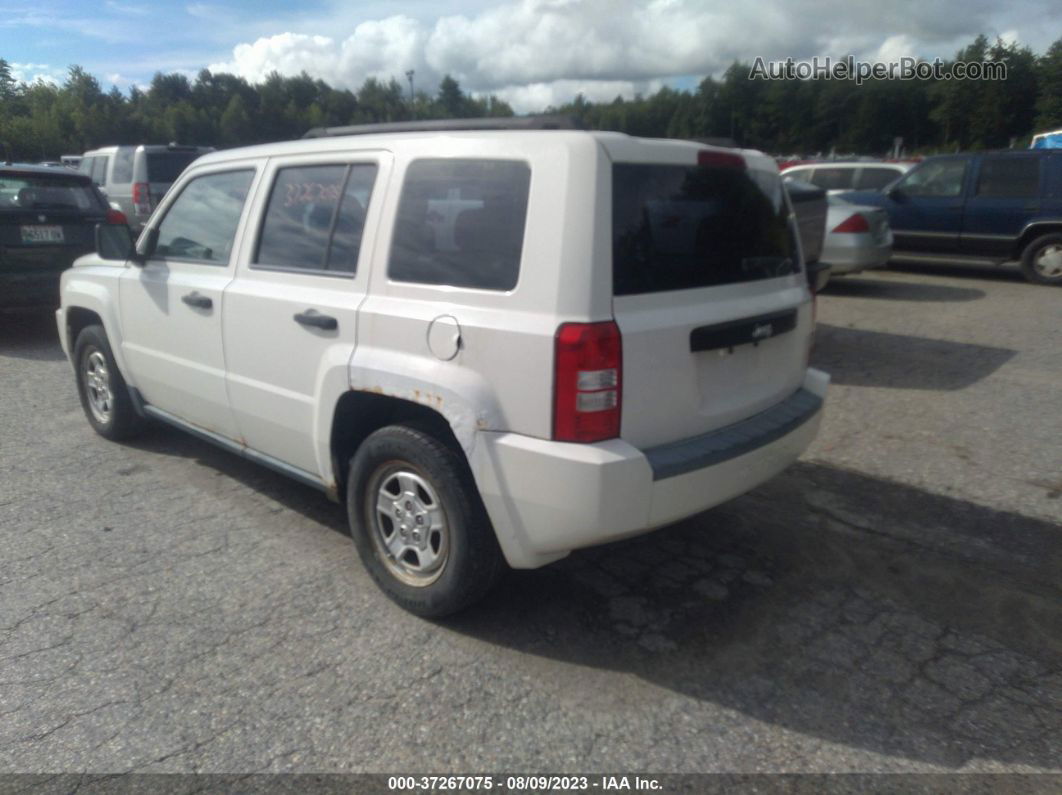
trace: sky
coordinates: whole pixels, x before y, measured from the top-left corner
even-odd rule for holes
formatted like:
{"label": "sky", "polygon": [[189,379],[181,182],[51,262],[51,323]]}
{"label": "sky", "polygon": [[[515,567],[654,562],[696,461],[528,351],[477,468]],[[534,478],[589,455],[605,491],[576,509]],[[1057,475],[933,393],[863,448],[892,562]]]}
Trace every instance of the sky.
{"label": "sky", "polygon": [[413,69],[415,89],[434,93],[443,74],[453,75],[467,92],[499,95],[521,113],[569,102],[578,92],[594,101],[651,93],[663,85],[690,89],[706,75],[719,75],[734,61],[808,59],[816,55],[888,61],[906,55],[948,58],[980,33],[1021,43],[1041,54],[1062,32],[1058,0],[773,0],[456,0],[444,3],[421,0],[208,0],[204,2],[148,2],[144,0],[37,0],[14,4],[0,0],[0,57],[12,64],[16,78],[62,80],[70,64],[82,65],[107,88],[148,84],[155,71],[186,73],[191,78],[203,68],[231,72],[257,82],[274,69],[288,76],[304,71],[337,87],[357,89],[367,77],[396,78],[407,86],[405,72]]}

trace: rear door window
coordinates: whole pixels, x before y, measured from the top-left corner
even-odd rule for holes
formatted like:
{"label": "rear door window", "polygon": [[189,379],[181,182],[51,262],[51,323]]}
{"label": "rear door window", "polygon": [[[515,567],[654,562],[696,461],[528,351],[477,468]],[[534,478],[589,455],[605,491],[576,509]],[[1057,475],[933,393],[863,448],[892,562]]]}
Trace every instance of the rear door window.
{"label": "rear door window", "polygon": [[407,169],[394,228],[388,271],[390,278],[396,281],[509,291],[517,284],[524,236],[531,168],[523,161],[472,159],[423,159],[412,162]]}
{"label": "rear door window", "polygon": [[613,287],[616,296],[698,288],[773,278],[795,273],[798,269],[788,207],[777,175],[729,166],[682,166],[618,163],[613,166]]}
{"label": "rear door window", "polygon": [[826,190],[844,190],[851,189],[855,172],[855,169],[849,168],[837,168],[823,167],[814,169],[814,176],[811,181],[816,185]]}
{"label": "rear door window", "polygon": [[976,195],[980,197],[1007,198],[1034,198],[1039,196],[1040,158],[1027,156],[999,157],[986,156],[983,160],[977,184]]}
{"label": "rear door window", "polygon": [[284,168],[279,170],[269,200],[255,261],[255,265],[288,270],[323,271],[351,274],[355,272],[367,208],[377,169],[374,164],[337,164]]}
{"label": "rear door window", "polygon": [[892,182],[898,179],[901,175],[899,171],[892,169],[886,168],[864,167],[858,177],[855,186],[856,190],[880,190]]}

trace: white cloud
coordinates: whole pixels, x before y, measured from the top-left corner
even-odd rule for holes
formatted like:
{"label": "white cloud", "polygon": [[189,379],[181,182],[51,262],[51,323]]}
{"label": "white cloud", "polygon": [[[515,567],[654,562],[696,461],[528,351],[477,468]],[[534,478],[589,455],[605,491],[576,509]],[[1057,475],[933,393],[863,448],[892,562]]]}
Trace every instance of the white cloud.
{"label": "white cloud", "polygon": [[[259,82],[272,70],[291,76],[303,70],[334,85],[355,89],[368,77],[401,79],[407,69],[415,69],[417,88],[433,91],[444,74],[452,74],[468,92],[500,94],[519,110],[532,110],[570,100],[578,90],[593,99],[633,94],[649,85],[688,75],[720,74],[734,59],[807,59],[814,55],[853,56],[888,61],[905,55],[949,57],[958,44],[990,29],[1000,6],[993,0],[965,0],[960,15],[953,4],[917,0],[857,5],[848,0],[768,0],[742,6],[723,0],[509,0],[493,6],[435,18],[398,13],[371,19],[358,19],[353,6],[342,4],[333,20],[317,32],[284,32],[236,45],[229,60],[209,66],[214,71],[230,71]],[[1026,16],[1034,19],[1048,0],[1024,0]],[[201,3],[188,6],[189,13],[206,16],[209,7]]]}
{"label": "white cloud", "polygon": [[106,0],[104,5],[109,10],[121,14],[129,14],[139,16],[144,16],[148,14],[150,9],[144,6],[127,3],[118,2],[115,0]]}
{"label": "white cloud", "polygon": [[557,106],[570,101],[580,93],[586,99],[593,102],[605,102],[613,100],[618,96],[629,98],[637,94],[648,95],[656,92],[664,85],[664,81],[656,80],[636,82],[632,81],[589,81],[557,80],[556,81],[506,86],[490,91],[517,109],[541,110],[551,106]]}
{"label": "white cloud", "polygon": [[11,74],[14,79],[21,82],[34,83],[39,81],[56,85],[60,85],[66,77],[66,70],[55,68],[45,63],[27,63],[9,63]]}
{"label": "white cloud", "polygon": [[1017,30],[1011,29],[1010,30],[1006,30],[999,34],[999,38],[1007,45],[1020,45],[1021,41],[1019,33]]}
{"label": "white cloud", "polygon": [[899,61],[900,58],[915,56],[916,52],[915,42],[907,34],[901,34],[888,37],[878,48],[872,57],[873,61],[886,63]]}

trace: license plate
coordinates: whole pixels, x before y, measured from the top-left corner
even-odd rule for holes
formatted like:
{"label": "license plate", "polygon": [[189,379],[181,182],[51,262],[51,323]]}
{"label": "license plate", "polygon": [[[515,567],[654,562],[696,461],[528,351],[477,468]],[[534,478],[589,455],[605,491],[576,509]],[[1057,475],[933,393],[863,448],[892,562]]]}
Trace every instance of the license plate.
{"label": "license plate", "polygon": [[64,243],[64,238],[63,227],[59,225],[35,225],[31,226],[23,225],[21,228],[21,240],[23,244],[31,244]]}

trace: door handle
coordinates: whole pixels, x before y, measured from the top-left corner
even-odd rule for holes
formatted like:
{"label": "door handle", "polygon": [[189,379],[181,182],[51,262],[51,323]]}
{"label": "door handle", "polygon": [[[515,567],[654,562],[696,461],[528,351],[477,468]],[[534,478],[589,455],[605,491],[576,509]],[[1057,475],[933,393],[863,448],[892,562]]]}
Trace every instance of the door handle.
{"label": "door handle", "polygon": [[201,295],[197,291],[193,291],[192,293],[182,296],[181,300],[186,304],[195,308],[208,309],[212,308],[212,299],[206,296]]}
{"label": "door handle", "polygon": [[330,331],[338,329],[338,323],[335,317],[322,314],[311,308],[303,312],[293,315],[295,321],[302,325]]}

